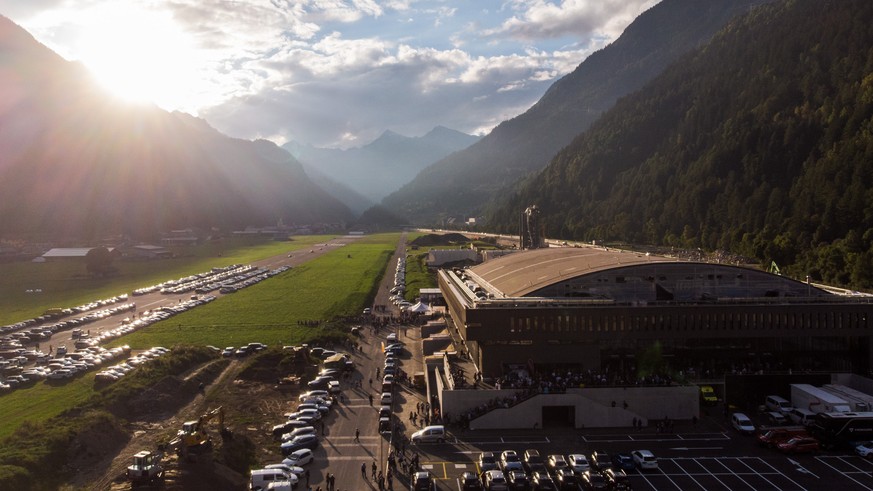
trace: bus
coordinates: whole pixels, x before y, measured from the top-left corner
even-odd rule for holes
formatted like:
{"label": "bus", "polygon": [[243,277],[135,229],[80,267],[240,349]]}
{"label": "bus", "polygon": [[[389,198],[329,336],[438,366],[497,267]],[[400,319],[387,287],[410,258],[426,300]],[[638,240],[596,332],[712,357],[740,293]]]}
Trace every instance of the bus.
{"label": "bus", "polygon": [[824,447],[829,448],[840,446],[849,446],[857,442],[873,440],[873,412],[825,412],[816,414],[814,422],[809,428],[810,432],[818,439]]}

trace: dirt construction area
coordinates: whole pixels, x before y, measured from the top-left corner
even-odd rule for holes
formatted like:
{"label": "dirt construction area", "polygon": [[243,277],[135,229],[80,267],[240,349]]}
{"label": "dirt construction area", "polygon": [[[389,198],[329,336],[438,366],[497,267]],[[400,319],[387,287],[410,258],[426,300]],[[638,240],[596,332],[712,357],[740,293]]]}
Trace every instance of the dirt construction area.
{"label": "dirt construction area", "polygon": [[[136,453],[144,450],[163,451],[164,478],[152,484],[138,485],[135,489],[175,489],[213,491],[217,489],[245,489],[247,484],[246,470],[251,462],[274,463],[283,460],[277,444],[270,432],[272,425],[282,421],[300,391],[299,386],[276,383],[280,378],[303,374],[307,369],[307,362],[302,359],[291,363],[286,352],[269,351],[243,358],[215,359],[180,377],[167,377],[143,393],[138,401],[130,401],[139,417],[130,421],[123,432],[95,432],[91,435],[78,435],[84,455],[81,462],[75,463],[77,479],[71,483],[73,489],[124,490],[133,488],[126,476],[126,470]],[[212,442],[183,457],[165,448],[185,422],[194,420],[220,406],[224,413],[224,424],[230,431],[224,436],[217,420],[209,421],[206,430]],[[88,455],[113,455],[96,463],[87,461]]]}

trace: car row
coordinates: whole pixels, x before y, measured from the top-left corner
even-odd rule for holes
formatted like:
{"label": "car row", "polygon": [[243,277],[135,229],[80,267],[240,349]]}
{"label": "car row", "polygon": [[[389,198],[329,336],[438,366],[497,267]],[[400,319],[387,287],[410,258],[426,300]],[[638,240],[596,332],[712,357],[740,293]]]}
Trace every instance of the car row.
{"label": "car row", "polygon": [[483,452],[479,455],[478,464],[481,474],[478,478],[475,474],[467,472],[459,476],[458,482],[462,490],[487,490],[491,491],[520,489],[551,490],[605,489],[616,490],[630,489],[627,473],[637,470],[644,471],[658,469],[657,458],[649,450],[635,450],[627,454],[620,453],[611,456],[604,452],[596,451],[587,456],[582,453],[572,453],[566,456],[559,454],[551,454],[544,457],[535,449],[525,450],[523,457],[518,455],[514,450],[506,450],[498,453],[490,452]]}
{"label": "car row", "polygon": [[46,313],[40,316],[22,321],[9,325],[0,326],[0,333],[4,334],[30,327],[41,325],[63,316],[73,315],[76,313],[82,313],[99,308],[122,302],[126,302],[128,298],[128,294],[122,294],[105,299],[99,300],[71,308],[53,308],[46,311]]}

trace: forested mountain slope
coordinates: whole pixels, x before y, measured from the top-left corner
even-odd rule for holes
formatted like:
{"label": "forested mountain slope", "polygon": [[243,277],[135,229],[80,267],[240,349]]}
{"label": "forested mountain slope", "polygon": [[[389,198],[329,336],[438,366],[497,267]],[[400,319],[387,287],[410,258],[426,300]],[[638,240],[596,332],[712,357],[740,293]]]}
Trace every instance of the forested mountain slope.
{"label": "forested mountain slope", "polygon": [[624,99],[559,154],[546,169],[509,196],[492,218],[505,232],[515,230],[518,214],[526,205],[536,203],[541,207],[549,236],[579,239],[621,240],[733,251],[776,263],[793,275],[869,288],[873,285],[873,68],[873,3],[865,0],[792,0],[761,7],[732,23],[709,44],[676,63],[640,91]]}
{"label": "forested mountain slope", "polygon": [[437,217],[446,215],[461,218],[480,215],[484,206],[496,191],[545,166],[558,151],[584,130],[619,98],[641,87],[680,56],[706,42],[736,14],[747,10],[761,0],[664,0],[639,16],[614,43],[590,56],[573,71],[553,84],[541,100],[522,115],[502,123],[483,139],[466,149],[451,155],[425,169],[410,183],[383,200],[383,204],[396,212],[420,223],[433,223]]}

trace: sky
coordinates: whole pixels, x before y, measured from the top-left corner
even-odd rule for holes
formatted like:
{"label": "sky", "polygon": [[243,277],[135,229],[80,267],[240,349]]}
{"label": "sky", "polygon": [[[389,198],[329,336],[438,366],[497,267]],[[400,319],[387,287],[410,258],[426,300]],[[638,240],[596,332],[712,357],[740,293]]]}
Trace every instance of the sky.
{"label": "sky", "polygon": [[518,116],[534,104],[557,79],[575,69],[587,56],[614,41],[634,18],[660,0],[95,0],[0,0],[0,12],[30,32],[35,38],[68,60],[82,62],[109,92],[132,102],[149,103],[199,116],[227,136],[248,139],[265,138],[281,145],[289,140],[321,147],[345,148],[365,145],[387,130],[408,136],[419,136],[440,125],[471,134],[485,134],[502,121]]}

